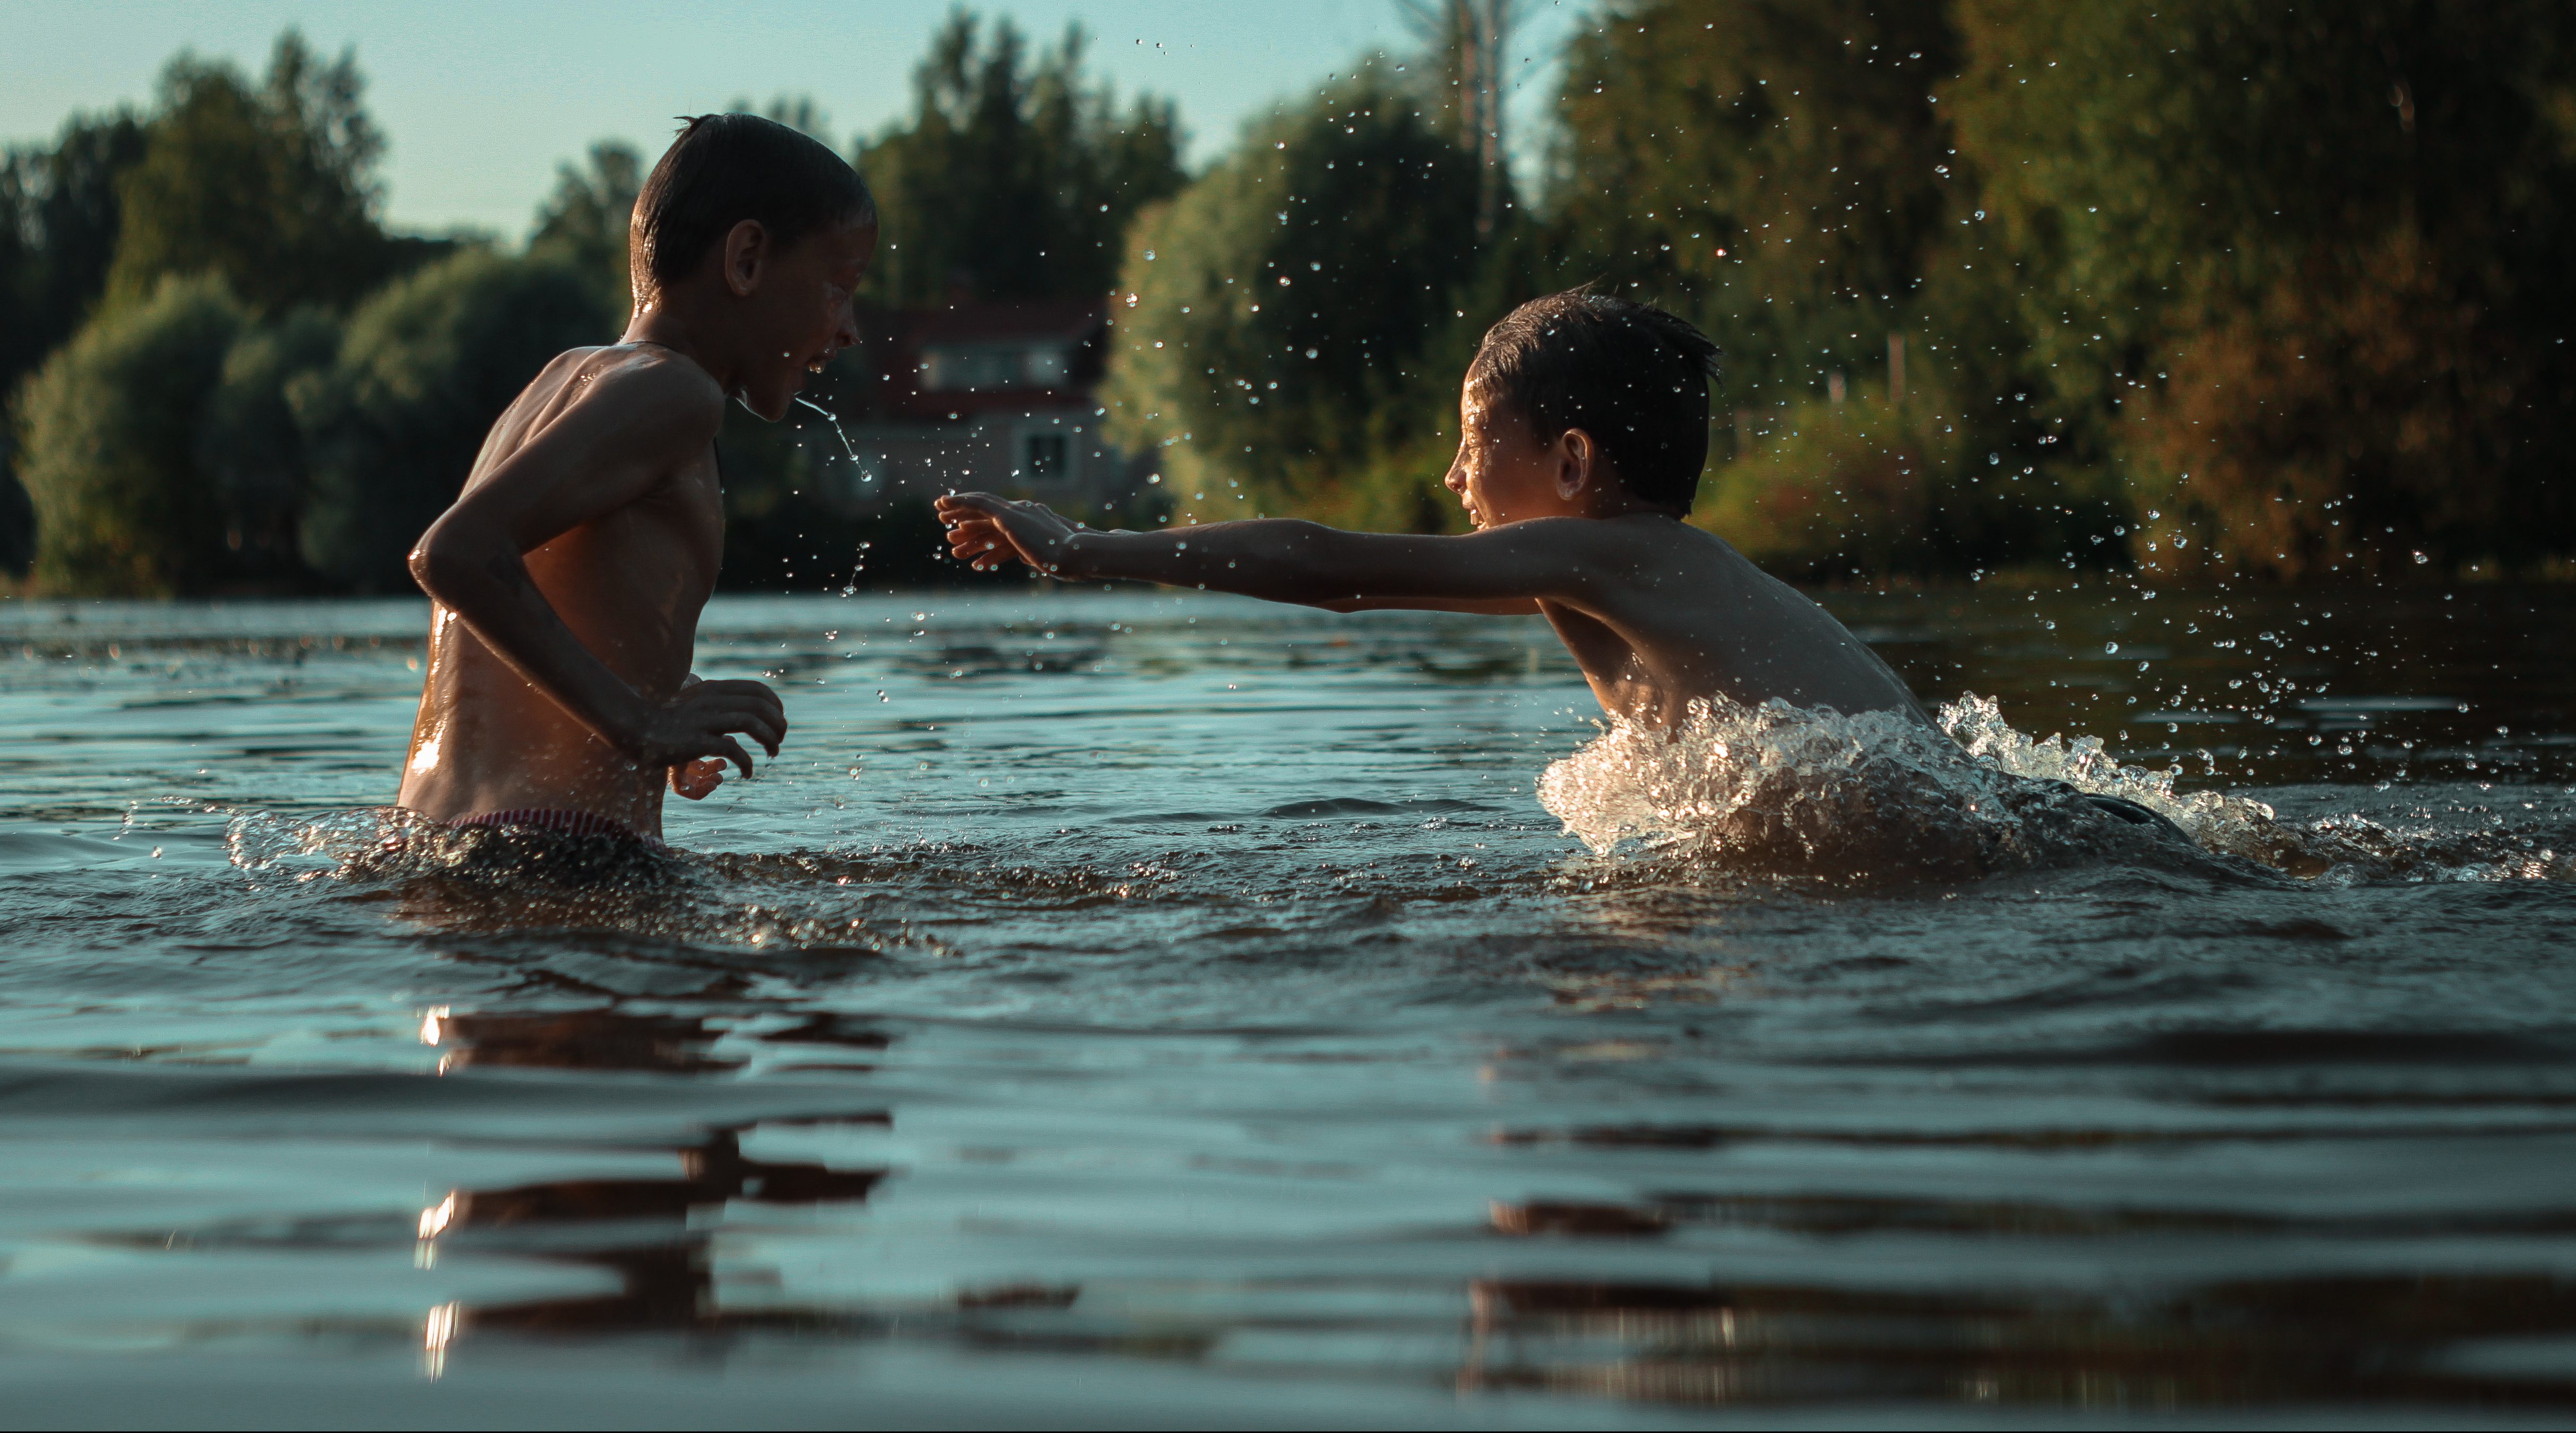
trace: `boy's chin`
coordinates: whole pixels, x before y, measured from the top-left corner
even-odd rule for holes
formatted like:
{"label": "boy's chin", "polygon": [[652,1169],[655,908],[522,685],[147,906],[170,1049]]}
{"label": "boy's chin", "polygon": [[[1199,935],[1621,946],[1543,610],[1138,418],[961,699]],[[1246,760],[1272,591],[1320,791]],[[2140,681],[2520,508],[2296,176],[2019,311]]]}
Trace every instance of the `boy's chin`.
{"label": "boy's chin", "polygon": [[738,395],[742,404],[763,420],[774,423],[782,420],[787,416],[795,391],[793,387],[747,387]]}

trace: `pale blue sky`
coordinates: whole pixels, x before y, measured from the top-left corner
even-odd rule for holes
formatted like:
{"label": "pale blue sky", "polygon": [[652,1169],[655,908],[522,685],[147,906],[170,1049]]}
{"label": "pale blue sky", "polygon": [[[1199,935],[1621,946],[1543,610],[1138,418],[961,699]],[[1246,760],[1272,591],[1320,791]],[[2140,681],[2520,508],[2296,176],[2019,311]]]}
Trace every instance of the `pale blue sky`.
{"label": "pale blue sky", "polygon": [[[810,93],[827,113],[836,142],[880,128],[908,103],[910,71],[949,6],[946,0],[768,0],[628,0],[615,4],[533,0],[9,0],[0,55],[0,142],[44,139],[70,111],[145,102],[167,57],[183,48],[234,58],[256,72],[277,32],[293,24],[327,54],[353,44],[370,83],[368,105],[389,137],[387,218],[405,229],[442,230],[465,224],[519,238],[560,163],[600,138],[625,138],[651,157],[668,141],[672,116],[785,93]],[[1126,95],[1144,87],[1177,99],[1196,163],[1222,150],[1243,122],[1285,96],[1311,91],[1366,52],[1406,46],[1394,0],[1301,0],[1294,4],[1247,4],[1237,0],[1015,0],[974,6],[989,17],[1008,13],[1035,37],[1050,41],[1077,17],[1091,31],[1094,65]],[[1516,149],[1527,155],[1555,75],[1551,59],[1584,0],[1555,0],[1522,35]]]}

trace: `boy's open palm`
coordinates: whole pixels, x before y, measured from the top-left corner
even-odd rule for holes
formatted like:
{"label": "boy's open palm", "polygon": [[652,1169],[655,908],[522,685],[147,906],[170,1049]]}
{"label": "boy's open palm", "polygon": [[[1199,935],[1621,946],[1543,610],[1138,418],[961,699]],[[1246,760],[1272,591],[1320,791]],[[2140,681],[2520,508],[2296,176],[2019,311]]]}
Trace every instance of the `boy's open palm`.
{"label": "boy's open palm", "polygon": [[937,515],[948,527],[948,540],[954,557],[978,570],[991,570],[1014,557],[1041,571],[1057,571],[1062,545],[1080,529],[1040,503],[1010,501],[984,492],[946,494],[937,500]]}

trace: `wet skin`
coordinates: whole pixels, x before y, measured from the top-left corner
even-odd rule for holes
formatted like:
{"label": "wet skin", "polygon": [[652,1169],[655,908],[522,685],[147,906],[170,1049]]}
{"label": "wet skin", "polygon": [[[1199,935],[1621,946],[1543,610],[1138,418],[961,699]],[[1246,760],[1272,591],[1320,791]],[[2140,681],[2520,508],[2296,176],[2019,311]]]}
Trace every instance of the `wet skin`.
{"label": "wet skin", "polygon": [[1896,711],[1929,721],[1916,699],[1884,662],[1811,599],[1764,573],[1720,539],[1629,493],[1589,433],[1575,428],[1544,441],[1524,417],[1486,404],[1471,383],[1462,394],[1462,443],[1445,484],[1458,495],[1478,531],[1456,536],[1361,534],[1288,519],[1231,522],[1148,533],[1097,532],[1069,522],[1040,505],[969,492],[940,500],[954,555],[982,569],[1013,559],[1073,580],[1132,579],[1211,589],[1341,611],[1399,608],[1545,616],[1577,661],[1605,712],[1641,722],[1672,724],[1692,701],[1722,697],[1753,705],[1776,697],[1802,707]]}
{"label": "wet skin", "polygon": [[777,247],[758,223],[745,220],[713,247],[692,274],[647,296],[621,343],[559,355],[496,422],[455,505],[428,530],[411,556],[411,571],[434,602],[426,682],[397,800],[437,820],[523,807],[591,812],[658,836],[665,783],[693,799],[713,790],[722,761],[752,772],[745,735],[775,756],[787,725],[777,696],[757,681],[700,682],[689,674],[697,621],[716,579],[723,534],[722,494],[713,444],[729,396],[775,422],[808,375],[857,338],[851,298],[875,248],[873,225],[844,225]]}

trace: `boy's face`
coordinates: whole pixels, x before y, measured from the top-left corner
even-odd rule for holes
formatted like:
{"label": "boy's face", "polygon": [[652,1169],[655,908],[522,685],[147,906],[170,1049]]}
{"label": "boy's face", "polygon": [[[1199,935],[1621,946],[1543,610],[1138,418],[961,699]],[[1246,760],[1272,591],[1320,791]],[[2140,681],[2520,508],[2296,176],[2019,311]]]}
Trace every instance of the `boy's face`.
{"label": "boy's face", "polygon": [[1569,488],[1564,442],[1542,443],[1526,417],[1508,407],[1485,400],[1472,376],[1461,389],[1461,447],[1444,484],[1460,497],[1474,527],[1483,530],[1534,518],[1585,514],[1589,473],[1576,476]]}
{"label": "boy's face", "polygon": [[729,252],[734,290],[742,298],[749,350],[739,381],[739,396],[753,410],[772,422],[782,418],[807,377],[857,340],[853,298],[873,256],[878,232],[873,224],[847,224],[816,231],[785,247],[759,255],[749,265]]}

